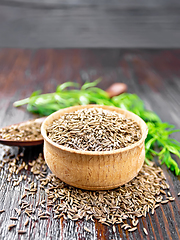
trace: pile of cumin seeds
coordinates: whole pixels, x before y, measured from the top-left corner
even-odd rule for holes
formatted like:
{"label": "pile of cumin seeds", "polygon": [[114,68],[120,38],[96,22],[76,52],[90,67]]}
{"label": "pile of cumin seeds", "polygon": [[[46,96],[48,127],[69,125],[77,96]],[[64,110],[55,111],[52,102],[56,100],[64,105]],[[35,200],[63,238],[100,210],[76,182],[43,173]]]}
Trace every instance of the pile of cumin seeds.
{"label": "pile of cumin seeds", "polygon": [[[50,183],[55,187],[47,188],[46,193],[48,194],[49,204],[53,204],[53,210],[55,214],[54,218],[64,217],[75,221],[84,218],[87,220],[92,220],[96,219],[100,222],[107,225],[121,224],[121,227],[130,231],[136,230],[140,217],[145,216],[149,213],[154,214],[154,212],[161,202],[166,201],[173,201],[172,196],[167,196],[165,190],[169,188],[162,171],[159,167],[151,167],[144,164],[144,165],[138,176],[128,183],[114,190],[102,191],[87,191],[79,189],[66,185],[62,186],[63,183],[53,175],[50,175]],[[124,223],[126,219],[131,219],[131,224]]]}
{"label": "pile of cumin seeds", "polygon": [[[15,178],[17,183],[14,185],[14,191],[23,180],[25,186],[22,190],[22,195],[19,204],[15,210],[15,215],[10,218],[15,217],[19,218],[16,222],[25,215],[23,226],[26,228],[27,224],[27,219],[30,221],[45,221],[50,218],[58,219],[62,217],[65,219],[70,219],[74,221],[82,219],[93,221],[97,219],[100,223],[112,226],[119,223],[121,228],[130,232],[136,230],[140,218],[147,215],[147,213],[154,214],[156,208],[161,204],[165,204],[176,199],[170,194],[169,187],[165,179],[162,169],[158,167],[144,165],[137,177],[125,185],[113,190],[103,191],[88,191],[75,188],[66,184],[52,174],[50,172],[41,153],[38,157],[28,164],[28,170],[32,173],[29,177],[27,173],[27,166],[17,171],[17,168],[12,168],[11,162],[14,166],[14,159],[16,159],[16,164],[22,166],[26,165],[23,160],[23,152],[20,152],[16,155],[9,151],[5,156],[2,167],[9,171],[6,167],[10,166],[11,171],[8,176],[9,180],[13,183]],[[143,230],[145,234],[147,234],[147,230]],[[38,200],[40,196],[44,196]],[[0,214],[5,214],[4,211]],[[21,179],[20,183],[17,182]]]}
{"label": "pile of cumin seeds", "polygon": [[78,150],[95,151],[106,151],[115,150],[129,146],[133,144],[141,139],[141,131],[139,126],[136,122],[131,119],[124,118],[125,116],[114,111],[105,110],[101,108],[88,108],[84,109],[81,109],[73,112],[67,113],[62,116],[58,119],[53,121],[52,124],[47,127],[46,131],[49,138],[60,145]]}
{"label": "pile of cumin seeds", "polygon": [[19,141],[30,140],[37,140],[42,138],[41,131],[41,123],[35,120],[30,120],[25,123],[17,124],[11,125],[13,126],[5,127],[0,129],[0,138],[8,140],[15,140]]}

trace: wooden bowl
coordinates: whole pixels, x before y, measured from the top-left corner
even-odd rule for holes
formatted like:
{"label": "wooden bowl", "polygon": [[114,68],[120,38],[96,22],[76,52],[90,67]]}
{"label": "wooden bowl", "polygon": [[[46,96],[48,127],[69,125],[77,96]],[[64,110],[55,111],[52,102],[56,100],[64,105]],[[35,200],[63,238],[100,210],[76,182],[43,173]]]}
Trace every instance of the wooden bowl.
{"label": "wooden bowl", "polygon": [[[41,133],[44,139],[44,154],[45,160],[52,172],[59,178],[66,183],[75,187],[90,190],[106,190],[115,188],[128,182],[136,176],[140,170],[144,162],[145,154],[144,142],[148,131],[146,124],[140,117],[126,110],[109,106],[89,105],[84,106],[75,106],[60,110],[50,115],[43,123],[41,129]],[[53,121],[66,113],[77,111],[84,108],[101,108],[106,110],[115,111],[118,113],[125,115],[125,117],[130,118],[139,124],[142,134],[142,138],[138,142],[127,147],[112,151],[108,151],[96,152],[92,151],[76,150],[59,145],[47,137],[46,130],[47,128]]]}

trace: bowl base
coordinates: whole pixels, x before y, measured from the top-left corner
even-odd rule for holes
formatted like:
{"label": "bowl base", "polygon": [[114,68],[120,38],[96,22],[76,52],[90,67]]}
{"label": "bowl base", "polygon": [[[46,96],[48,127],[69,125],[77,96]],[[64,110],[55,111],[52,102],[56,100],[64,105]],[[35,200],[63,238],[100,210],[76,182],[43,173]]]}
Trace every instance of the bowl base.
{"label": "bowl base", "polygon": [[141,153],[139,157],[139,161],[142,162],[142,163],[139,169],[137,169],[137,171],[135,175],[130,179],[127,181],[123,182],[120,184],[113,185],[109,186],[96,186],[98,187],[93,186],[91,187],[92,186],[87,186],[79,185],[68,183],[67,184],[72,186],[78,188],[85,190],[90,190],[94,191],[98,190],[96,191],[101,190],[111,190],[119,187],[129,182],[137,176],[143,165],[144,164],[145,148],[143,148]]}

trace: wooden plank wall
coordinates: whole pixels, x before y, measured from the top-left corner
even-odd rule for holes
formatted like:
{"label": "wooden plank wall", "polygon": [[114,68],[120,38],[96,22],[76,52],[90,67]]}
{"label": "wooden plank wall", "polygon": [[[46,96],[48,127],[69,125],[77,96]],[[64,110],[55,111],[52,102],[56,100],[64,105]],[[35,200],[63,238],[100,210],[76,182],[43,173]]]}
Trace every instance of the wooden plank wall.
{"label": "wooden plank wall", "polygon": [[147,48],[178,48],[180,45],[180,2],[177,0],[156,0],[147,1],[139,0],[133,1],[102,0],[98,1],[92,0],[68,0],[64,1],[52,0],[0,0],[0,47],[36,48],[46,48],[50,47],[61,48],[90,47],[112,47],[131,48],[136,47]]}

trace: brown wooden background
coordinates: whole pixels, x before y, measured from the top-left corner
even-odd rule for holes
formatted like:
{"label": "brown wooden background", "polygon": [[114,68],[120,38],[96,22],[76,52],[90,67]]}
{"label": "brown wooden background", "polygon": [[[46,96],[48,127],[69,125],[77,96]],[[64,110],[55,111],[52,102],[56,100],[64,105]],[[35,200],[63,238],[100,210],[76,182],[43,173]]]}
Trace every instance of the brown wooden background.
{"label": "brown wooden background", "polygon": [[[154,111],[159,114],[163,121],[167,121],[179,128],[180,126],[180,50],[131,50],[109,49],[58,49],[36,50],[0,49],[0,127],[30,119],[34,117],[23,108],[15,109],[12,105],[14,101],[27,97],[35,90],[42,89],[44,93],[54,91],[57,85],[66,81],[76,81],[82,84],[87,80],[94,80],[101,76],[103,79],[99,86],[104,90],[114,82],[125,82],[128,86],[128,91],[139,95],[144,101],[147,108]],[[99,223],[95,223],[83,221],[74,222],[65,220],[39,220],[34,227],[30,224],[28,228],[28,233],[22,237],[18,237],[16,231],[8,232],[7,227],[10,223],[9,217],[12,215],[14,207],[16,207],[26,182],[15,188],[12,187],[12,183],[6,181],[6,175],[4,171],[0,171],[0,209],[5,208],[6,212],[0,215],[0,240],[25,239],[40,240],[49,239],[47,240],[65,239],[69,240],[76,239],[130,239],[153,239],[157,240],[164,239],[171,239],[176,240],[180,239],[180,204],[176,193],[180,192],[180,178],[174,176],[164,165],[163,168],[172,193],[176,198],[175,202],[171,202],[158,208],[154,215],[147,214],[147,218],[140,219],[140,225],[136,232],[130,233],[121,230],[119,226],[116,227],[116,233],[113,233],[112,227],[103,226]],[[25,149],[25,157],[27,161],[31,161],[42,149],[42,147],[33,147]],[[149,235],[146,237],[142,230],[143,226],[148,229]],[[84,226],[88,227],[93,233],[89,233],[84,230]],[[173,136],[180,141],[180,134],[177,133]],[[24,219],[20,217],[19,229]],[[38,198],[45,197],[39,193]],[[180,161],[177,160],[180,166]],[[2,151],[0,148],[0,155]]]}

